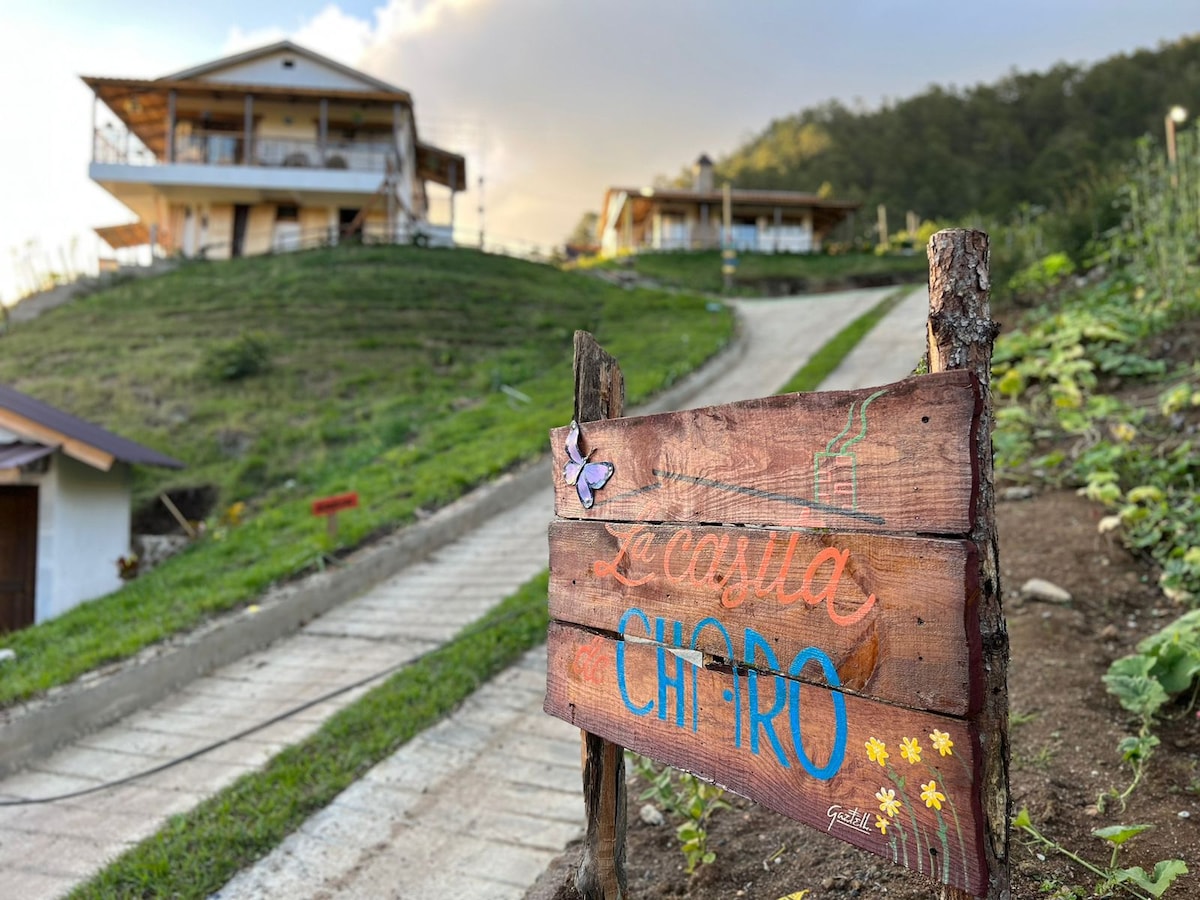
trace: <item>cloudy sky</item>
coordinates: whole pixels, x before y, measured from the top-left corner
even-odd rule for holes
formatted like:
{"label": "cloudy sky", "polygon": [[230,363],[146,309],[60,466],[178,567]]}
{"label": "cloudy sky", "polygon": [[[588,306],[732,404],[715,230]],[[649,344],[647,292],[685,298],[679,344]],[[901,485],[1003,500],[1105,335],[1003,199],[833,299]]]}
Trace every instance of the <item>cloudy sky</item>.
{"label": "cloudy sky", "polygon": [[[414,98],[421,137],[466,154],[472,186],[481,173],[488,240],[545,247],[561,242],[584,210],[598,208],[606,185],[649,182],[657,173],[673,174],[703,151],[718,157],[776,118],[831,98],[871,106],[918,92],[930,84],[966,86],[995,79],[1012,69],[1043,70],[1058,61],[1091,62],[1200,31],[1195,5],[1179,0],[1010,0],[999,3],[925,4],[887,0],[458,0],[208,0],[196,4],[148,3],[143,0],[0,0],[0,107],[6,124],[0,146],[0,297],[12,301],[12,250],[34,239],[56,254],[76,239],[79,256],[95,255],[90,227],[132,220],[128,211],[87,179],[92,100],[79,75],[154,77],[286,37],[410,91]],[[462,232],[478,229],[478,189],[457,205]]]}

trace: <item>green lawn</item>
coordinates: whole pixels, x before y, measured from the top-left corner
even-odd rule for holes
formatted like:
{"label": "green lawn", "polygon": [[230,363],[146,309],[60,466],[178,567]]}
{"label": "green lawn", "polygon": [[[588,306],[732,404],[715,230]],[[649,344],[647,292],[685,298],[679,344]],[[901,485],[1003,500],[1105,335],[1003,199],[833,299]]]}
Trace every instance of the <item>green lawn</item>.
{"label": "green lawn", "polygon": [[843,328],[826,344],[815,352],[806,364],[793,375],[779,393],[804,392],[817,390],[823,381],[832,374],[846,357],[875,326],[911,292],[912,287],[905,287],[891,292],[874,306]]}
{"label": "green lawn", "polygon": [[[925,254],[921,252],[910,256],[861,254],[828,255],[818,254],[739,254],[732,293],[743,296],[779,293],[799,293],[868,284],[920,282],[927,277],[928,265]],[[645,253],[596,264],[600,268],[630,268],[662,285],[700,292],[721,293],[724,289],[721,252],[717,251]]]}
{"label": "green lawn", "polygon": [[[251,600],[271,585],[311,569],[330,547],[308,504],[315,497],[356,489],[363,505],[339,518],[339,543],[347,547],[408,522],[547,449],[547,430],[570,420],[572,332],[587,328],[623,363],[631,403],[669,384],[713,354],[731,337],[732,317],[724,307],[713,312],[701,297],[615,288],[583,275],[466,250],[444,251],[389,247],[343,247],[293,255],[185,265],[173,273],[120,286],[51,312],[1,338],[0,381],[187,462],[183,473],[142,468],[135,473],[135,503],[151,505],[161,489],[211,485],[219,499],[202,542],[113,595],[84,605],[48,623],[0,638],[18,654],[0,681],[0,705],[26,698]],[[236,380],[220,379],[230,366],[267,364],[265,371]],[[246,503],[246,519],[236,527],[223,522],[220,514],[236,501]]]}

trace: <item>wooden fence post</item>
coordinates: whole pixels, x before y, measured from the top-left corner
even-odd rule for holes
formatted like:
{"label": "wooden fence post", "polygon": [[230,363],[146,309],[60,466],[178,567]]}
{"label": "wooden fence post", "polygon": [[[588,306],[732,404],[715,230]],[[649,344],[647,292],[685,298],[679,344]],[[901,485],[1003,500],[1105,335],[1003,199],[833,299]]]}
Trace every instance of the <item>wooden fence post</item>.
{"label": "wooden fence post", "polygon": [[[989,874],[987,900],[1006,900],[1011,895],[1008,844],[1011,806],[1008,777],[1009,757],[1007,671],[1009,644],[1001,602],[995,517],[991,434],[993,418],[990,391],[992,345],[999,326],[989,318],[989,242],[987,234],[972,230],[950,229],[935,233],[928,243],[930,308],[927,345],[930,373],[964,369],[975,374],[979,384],[981,411],[975,445],[978,467],[977,507],[971,538],[978,548],[980,564],[980,593],[977,608],[981,635],[985,693],[978,721],[981,748],[979,790],[986,821],[985,851]],[[963,900],[971,896],[955,888],[943,888],[942,900]]]}
{"label": "wooden fence post", "polygon": [[[627,814],[624,756],[622,747],[586,732],[581,732],[583,743],[583,783],[587,825],[583,856],[576,877],[576,888],[585,900],[624,900],[627,884],[625,867]],[[624,395],[623,377],[617,361],[599,346],[590,333],[576,330],[574,337],[574,419],[580,423],[620,417],[623,411]]]}

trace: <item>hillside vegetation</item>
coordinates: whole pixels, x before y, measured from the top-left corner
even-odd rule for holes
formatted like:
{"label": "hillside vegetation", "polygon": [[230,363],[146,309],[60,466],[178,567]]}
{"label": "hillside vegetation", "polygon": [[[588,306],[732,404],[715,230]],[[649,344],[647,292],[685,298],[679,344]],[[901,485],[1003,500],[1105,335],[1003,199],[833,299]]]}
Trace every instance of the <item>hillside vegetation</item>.
{"label": "hillside vegetation", "polygon": [[153,511],[160,490],[214,497],[203,541],[109,598],[87,604],[54,621],[0,639],[19,654],[0,684],[0,703],[34,693],[252,599],[273,583],[311,569],[331,547],[308,505],[316,497],[356,489],[363,505],[340,517],[339,544],[349,547],[448,503],[466,490],[546,451],[548,429],[570,421],[572,332],[586,328],[623,361],[631,403],[670,383],[714,353],[732,333],[730,312],[695,296],[623,290],[589,277],[472,251],[350,246],[293,255],[186,265],[171,274],[119,286],[50,313],[0,338],[0,382],[184,460],[184,472],[142,469],[135,472],[135,503]]}
{"label": "hillside vegetation", "polygon": [[739,187],[815,191],[827,182],[838,198],[863,201],[870,213],[857,217],[861,233],[874,224],[874,204],[887,204],[892,230],[902,227],[905,211],[914,209],[924,220],[955,221],[973,216],[1007,218],[1016,208],[1062,207],[1074,210],[1074,219],[1062,227],[1078,231],[1070,243],[1081,246],[1091,233],[1116,224],[1116,213],[1105,202],[1115,185],[1109,172],[1132,156],[1135,140],[1148,133],[1161,142],[1167,109],[1200,96],[1200,35],[1148,50],[1116,56],[1091,66],[1062,63],[1043,73],[1014,72],[996,82],[969,87],[933,86],[917,95],[868,110],[851,108],[836,100],[774,120],[758,134],[715,163],[717,183],[727,180]]}

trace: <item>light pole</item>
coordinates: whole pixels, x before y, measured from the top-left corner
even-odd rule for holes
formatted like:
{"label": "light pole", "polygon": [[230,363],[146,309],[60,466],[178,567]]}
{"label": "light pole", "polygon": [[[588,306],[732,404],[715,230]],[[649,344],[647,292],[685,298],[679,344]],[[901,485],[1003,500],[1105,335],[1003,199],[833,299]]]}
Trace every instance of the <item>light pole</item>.
{"label": "light pole", "polygon": [[1186,119],[1188,114],[1186,109],[1179,105],[1174,105],[1168,112],[1165,117],[1166,142],[1168,163],[1171,174],[1172,187],[1177,186],[1177,177],[1176,166],[1177,162],[1176,143],[1176,126],[1183,123]]}

